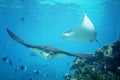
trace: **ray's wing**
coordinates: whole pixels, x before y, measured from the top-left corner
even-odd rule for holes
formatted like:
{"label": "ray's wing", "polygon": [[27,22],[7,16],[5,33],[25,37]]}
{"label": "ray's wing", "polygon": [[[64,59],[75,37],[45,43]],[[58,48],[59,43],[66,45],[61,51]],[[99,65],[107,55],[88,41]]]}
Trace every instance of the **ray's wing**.
{"label": "ray's wing", "polygon": [[79,39],[83,40],[81,39],[85,40],[83,39],[88,40],[90,41],[95,39],[94,38],[98,35],[97,34],[93,24],[86,14],[84,12],[84,16],[82,21],[79,27],[75,28],[74,34],[79,38],[77,39]]}
{"label": "ray's wing", "polygon": [[82,28],[88,30],[86,29],[91,30],[95,30],[93,23],[91,21],[86,14],[87,13],[82,14],[84,15],[83,19],[81,23],[80,27],[77,28]]}
{"label": "ray's wing", "polygon": [[33,47],[32,46],[26,43],[21,39],[13,33],[7,28],[8,29],[6,29],[10,37],[19,43],[27,47],[31,47],[29,46]]}
{"label": "ray's wing", "polygon": [[61,50],[51,46],[37,46],[29,44],[25,42],[21,39],[8,29],[7,30],[7,31],[9,35],[10,37],[11,35],[11,38],[15,40],[17,42],[27,47],[37,54],[43,57],[44,58],[50,59],[53,58],[61,56],[72,56],[82,58],[91,58],[93,57],[87,54],[75,54],[64,51]]}
{"label": "ray's wing", "polygon": [[35,53],[44,58],[49,59],[56,57],[63,56],[67,55],[67,52],[62,51],[58,49],[51,46],[38,46],[29,44],[25,42],[21,39],[8,29],[7,30],[7,31],[10,37],[17,42],[25,46],[31,50]]}

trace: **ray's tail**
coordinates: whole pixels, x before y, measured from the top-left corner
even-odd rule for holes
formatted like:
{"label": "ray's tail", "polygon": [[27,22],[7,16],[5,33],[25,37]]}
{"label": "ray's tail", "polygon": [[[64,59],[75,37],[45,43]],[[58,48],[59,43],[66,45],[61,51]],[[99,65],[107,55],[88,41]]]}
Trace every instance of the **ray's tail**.
{"label": "ray's tail", "polygon": [[80,53],[73,53],[72,52],[73,56],[80,58],[91,59],[96,58],[94,56],[90,54]]}

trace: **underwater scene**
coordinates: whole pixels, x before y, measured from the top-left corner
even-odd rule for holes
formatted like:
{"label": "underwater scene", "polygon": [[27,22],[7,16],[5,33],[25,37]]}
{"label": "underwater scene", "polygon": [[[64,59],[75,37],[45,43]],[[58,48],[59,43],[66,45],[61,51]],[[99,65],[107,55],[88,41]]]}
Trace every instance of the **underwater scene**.
{"label": "underwater scene", "polygon": [[0,0],[0,80],[120,80],[120,0]]}

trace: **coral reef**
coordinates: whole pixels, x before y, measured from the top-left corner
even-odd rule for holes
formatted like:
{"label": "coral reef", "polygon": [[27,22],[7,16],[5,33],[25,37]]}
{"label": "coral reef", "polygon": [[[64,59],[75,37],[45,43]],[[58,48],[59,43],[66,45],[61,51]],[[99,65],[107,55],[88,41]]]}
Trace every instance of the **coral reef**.
{"label": "coral reef", "polygon": [[73,61],[73,63],[71,67],[70,70],[74,70],[73,71],[72,73],[69,73],[64,76],[64,80],[120,80],[120,39],[119,39],[116,41],[112,43],[114,44],[110,45],[105,45],[101,48],[96,50],[96,51],[93,56],[95,56],[91,58],[93,59],[89,59],[81,58],[83,59],[77,58]]}

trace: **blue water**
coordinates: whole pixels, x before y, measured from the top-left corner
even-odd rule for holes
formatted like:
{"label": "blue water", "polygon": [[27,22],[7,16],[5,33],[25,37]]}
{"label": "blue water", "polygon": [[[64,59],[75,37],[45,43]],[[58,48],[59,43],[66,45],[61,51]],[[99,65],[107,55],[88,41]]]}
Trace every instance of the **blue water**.
{"label": "blue water", "polygon": [[[10,66],[8,63],[4,62],[0,59],[0,80],[29,80],[32,76],[33,80],[63,80],[63,77],[66,73],[71,72],[69,69],[74,59],[74,57],[65,57],[57,58],[50,60],[46,60],[38,56],[31,56],[32,51],[31,51],[22,45],[16,42],[12,39],[9,36],[6,31],[6,28],[8,28],[14,32],[17,35],[27,42],[31,44],[38,45],[49,45],[69,52],[86,53],[94,53],[97,48],[101,47],[105,44],[109,44],[116,40],[116,39],[120,37],[120,1],[118,0],[66,0],[0,0],[0,54],[1,58],[4,54],[6,56],[13,62],[13,66]],[[94,41],[94,42],[90,43],[87,41],[77,41],[67,40],[62,38],[62,33],[68,30],[73,29],[78,26],[79,26],[83,16],[83,13],[86,13],[95,26],[96,29],[98,34],[97,39],[99,40],[100,44],[100,45]],[[14,72],[15,68],[20,66],[23,65],[27,67],[27,71],[20,71]],[[33,72],[34,68],[35,70],[39,70],[42,72],[36,76]]]}

